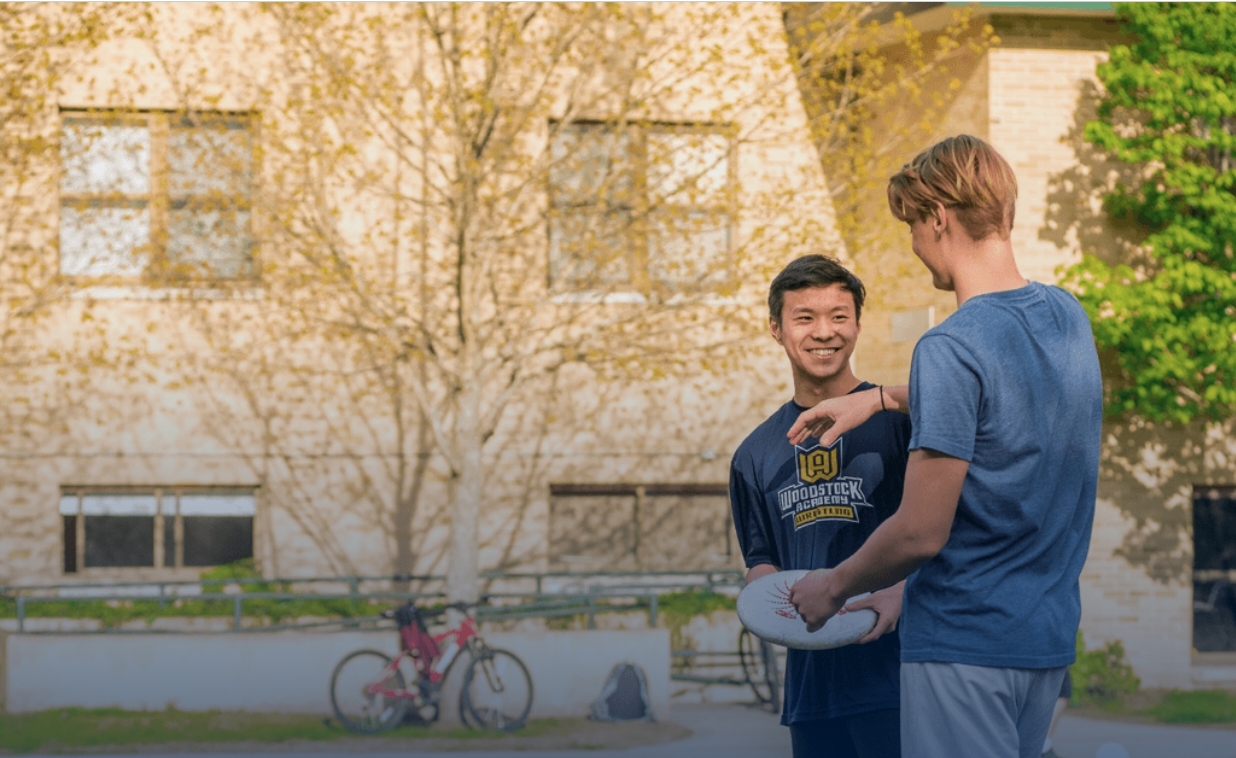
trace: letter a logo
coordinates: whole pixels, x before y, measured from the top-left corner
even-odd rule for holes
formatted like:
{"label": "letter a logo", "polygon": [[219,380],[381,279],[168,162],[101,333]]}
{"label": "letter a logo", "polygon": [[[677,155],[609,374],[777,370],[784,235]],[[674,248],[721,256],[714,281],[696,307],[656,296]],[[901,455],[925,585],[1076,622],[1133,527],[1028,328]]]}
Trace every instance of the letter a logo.
{"label": "letter a logo", "polygon": [[839,451],[841,439],[838,439],[830,448],[815,448],[809,451],[798,451],[799,476],[802,483],[811,484],[821,481],[831,480],[839,474]]}

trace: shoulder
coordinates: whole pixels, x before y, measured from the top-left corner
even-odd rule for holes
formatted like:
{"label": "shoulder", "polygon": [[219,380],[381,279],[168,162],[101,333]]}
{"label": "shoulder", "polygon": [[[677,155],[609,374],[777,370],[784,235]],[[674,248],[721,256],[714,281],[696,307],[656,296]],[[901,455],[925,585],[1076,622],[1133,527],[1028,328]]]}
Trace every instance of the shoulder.
{"label": "shoulder", "polygon": [[1043,288],[1044,297],[1058,306],[1064,311],[1069,313],[1076,321],[1089,324],[1089,318],[1084,307],[1077,298],[1075,294],[1056,285],[1038,285]]}
{"label": "shoulder", "polygon": [[750,433],[736,449],[733,459],[735,466],[744,461],[752,461],[764,458],[768,450],[775,447],[772,443],[785,442],[785,436],[800,411],[793,402],[789,400]]}

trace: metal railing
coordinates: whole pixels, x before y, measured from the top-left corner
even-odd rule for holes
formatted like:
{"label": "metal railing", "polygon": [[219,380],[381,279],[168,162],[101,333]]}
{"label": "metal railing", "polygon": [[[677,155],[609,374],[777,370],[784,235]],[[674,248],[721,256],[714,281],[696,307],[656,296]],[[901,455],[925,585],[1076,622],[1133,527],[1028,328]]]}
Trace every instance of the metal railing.
{"label": "metal railing", "polygon": [[[183,581],[67,583],[0,587],[0,597],[15,602],[17,633],[32,633],[27,628],[30,607],[40,604],[102,602],[112,605],[153,602],[159,611],[170,603],[193,602],[230,604],[232,621],[228,631],[269,631],[337,625],[353,628],[380,624],[379,615],[347,616],[334,619],[271,624],[244,624],[246,603],[262,601],[349,601],[368,604],[396,601],[423,601],[430,605],[446,600],[443,589],[427,590],[424,585],[442,583],[445,577],[430,575],[364,576],[293,578],[238,578]],[[491,589],[483,594],[477,614],[481,620],[586,616],[588,628],[595,628],[598,613],[645,611],[651,628],[657,625],[659,595],[687,590],[736,592],[743,580],[740,570],[716,570],[643,573],[639,572],[546,572],[488,573],[481,576]],[[177,631],[170,629],[117,629],[104,627],[79,633],[136,633]],[[390,586],[421,583],[421,591],[393,590]],[[365,584],[385,584],[386,589],[367,589]],[[520,591],[511,587],[522,584],[530,589]],[[217,612],[202,615],[215,618],[221,617]],[[347,591],[329,591],[334,585]],[[308,591],[291,591],[298,586]]]}

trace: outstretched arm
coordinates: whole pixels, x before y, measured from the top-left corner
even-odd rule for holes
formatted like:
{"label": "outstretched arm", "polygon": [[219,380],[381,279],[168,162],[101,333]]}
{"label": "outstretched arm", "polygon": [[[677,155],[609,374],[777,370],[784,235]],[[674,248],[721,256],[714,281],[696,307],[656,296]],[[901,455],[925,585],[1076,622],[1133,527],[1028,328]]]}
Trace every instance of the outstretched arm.
{"label": "outstretched arm", "polygon": [[885,410],[909,413],[908,385],[880,387],[825,400],[800,415],[787,434],[790,444],[800,444],[810,437],[818,437],[822,446],[827,447],[843,434],[859,426],[876,413]]}
{"label": "outstretched arm", "polygon": [[818,629],[844,605],[846,599],[862,592],[889,587],[905,578],[921,565],[939,553],[948,541],[969,462],[933,450],[919,449],[910,452],[902,501],[898,511],[876,529],[856,553],[829,572],[812,572],[794,584],[790,592],[790,600],[807,623],[809,632]]}

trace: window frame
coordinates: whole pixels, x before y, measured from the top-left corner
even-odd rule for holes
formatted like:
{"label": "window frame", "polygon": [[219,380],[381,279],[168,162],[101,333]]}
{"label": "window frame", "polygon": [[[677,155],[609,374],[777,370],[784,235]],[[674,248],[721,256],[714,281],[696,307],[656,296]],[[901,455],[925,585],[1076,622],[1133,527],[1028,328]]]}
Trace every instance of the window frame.
{"label": "window frame", "polygon": [[[184,515],[180,502],[182,497],[196,495],[253,497],[254,514],[247,516],[251,521],[251,553],[256,564],[257,558],[259,512],[261,508],[261,488],[255,485],[221,486],[129,486],[65,485],[60,487],[60,502],[69,497],[76,497],[77,506],[75,514],[66,514],[58,507],[62,522],[61,546],[61,574],[66,577],[113,572],[137,572],[200,571],[224,564],[188,565],[184,563]],[[154,496],[156,512],[150,517],[138,516],[134,518],[150,518],[153,522],[153,557],[151,565],[122,566],[86,566],[87,543],[83,499],[89,496]],[[168,515],[164,511],[167,497],[173,500],[172,524],[173,554],[169,562],[167,554],[166,533]],[[68,549],[71,542],[74,551],[71,571]],[[72,538],[69,534],[69,518],[74,519]]]}
{"label": "window frame", "polygon": [[[57,275],[62,280],[78,286],[117,284],[165,288],[252,285],[258,282],[260,221],[256,201],[260,188],[258,161],[261,118],[255,111],[84,108],[63,106],[59,110],[57,141],[63,140],[66,125],[70,122],[143,126],[149,133],[148,195],[69,193],[63,191],[65,163],[59,148],[57,154],[55,183],[58,196],[56,229]],[[249,184],[247,196],[229,197],[230,210],[250,214],[246,226],[249,256],[243,266],[247,272],[234,276],[206,274],[200,266],[174,266],[169,259],[171,214],[178,204],[172,193],[169,145],[172,130],[178,124],[210,123],[239,124],[249,139]],[[79,207],[140,207],[143,202],[149,214],[149,238],[146,246],[147,260],[140,275],[112,274],[65,274],[62,229],[64,208],[75,204]],[[190,197],[186,205],[207,208],[211,203]]]}
{"label": "window frame", "polygon": [[[627,281],[621,284],[597,287],[570,277],[554,276],[554,220],[563,207],[579,209],[576,214],[604,215],[611,210],[603,197],[591,203],[559,204],[551,166],[546,179],[547,210],[546,233],[548,256],[546,283],[551,293],[568,296],[605,292],[607,301],[630,302],[633,294],[636,301],[647,301],[650,297],[689,294],[714,294],[734,281],[734,234],[738,225],[737,186],[738,130],[734,124],[690,121],[636,120],[618,122],[592,119],[550,119],[547,150],[552,154],[556,140],[563,130],[577,127],[628,131],[632,200],[618,205],[620,211],[630,214],[631,221],[622,233],[622,258],[626,261]],[[716,281],[687,282],[662,280],[653,275],[653,223],[662,206],[654,206],[649,193],[650,164],[648,150],[648,136],[652,133],[717,135],[726,139],[726,181],[714,202],[702,204],[669,204],[684,211],[708,214],[719,221],[726,234],[722,276]]]}

